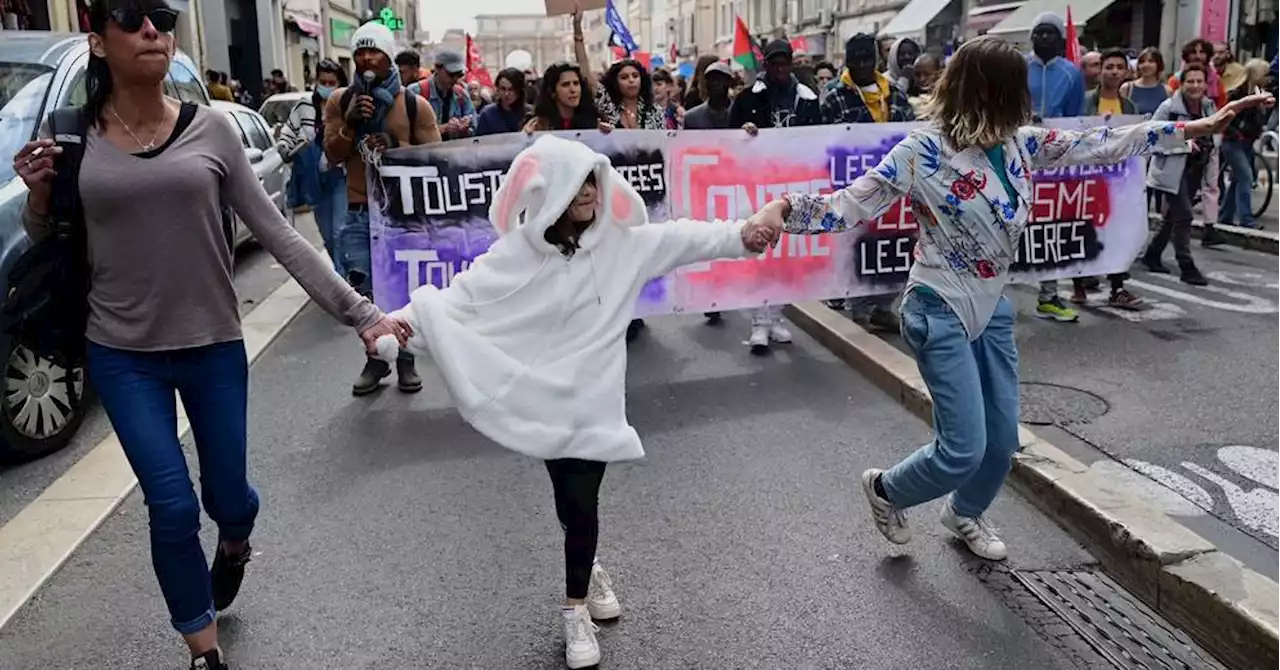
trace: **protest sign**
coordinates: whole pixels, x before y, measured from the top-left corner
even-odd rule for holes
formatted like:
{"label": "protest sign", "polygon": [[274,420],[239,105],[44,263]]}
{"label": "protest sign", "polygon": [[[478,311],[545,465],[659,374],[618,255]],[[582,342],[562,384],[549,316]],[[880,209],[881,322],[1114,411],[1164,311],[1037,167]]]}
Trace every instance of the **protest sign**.
{"label": "protest sign", "polygon": [[[917,124],[871,124],[766,130],[754,138],[741,131],[631,131],[562,133],[604,154],[644,198],[652,226],[678,217],[706,221],[746,218],[766,202],[789,192],[829,193],[875,167],[887,151]],[[384,156],[380,170],[369,170],[373,275],[376,302],[386,311],[405,305],[411,290],[427,282],[442,288],[498,238],[487,219],[489,205],[511,161],[533,138],[521,133],[394,150]],[[808,300],[892,293],[901,290],[911,264],[917,226],[905,198],[880,218],[843,234],[807,236],[784,235],[777,247],[756,258],[692,265],[650,282],[637,305],[636,315],[735,309]],[[1117,166],[1086,166],[1036,173],[1030,205],[1031,219],[1020,241],[1013,281],[1031,283],[1043,280],[1126,271],[1145,241],[1147,216],[1142,160],[1132,159]],[[1102,119],[1054,119],[1054,127],[1081,128],[1104,123]],[[1111,126],[1140,120],[1112,118]]]}

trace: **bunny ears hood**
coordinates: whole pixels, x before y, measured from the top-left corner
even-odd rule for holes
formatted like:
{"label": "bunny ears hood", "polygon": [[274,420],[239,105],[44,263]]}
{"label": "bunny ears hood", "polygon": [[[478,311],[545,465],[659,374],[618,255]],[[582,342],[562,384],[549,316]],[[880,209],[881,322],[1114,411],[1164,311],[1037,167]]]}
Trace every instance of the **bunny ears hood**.
{"label": "bunny ears hood", "polygon": [[489,219],[502,237],[515,233],[523,235],[532,246],[545,253],[558,254],[559,250],[545,240],[545,232],[556,223],[572,203],[589,174],[595,174],[598,196],[595,221],[582,237],[579,245],[588,249],[605,234],[648,223],[647,210],[639,194],[611,165],[608,158],[583,144],[547,134],[542,135],[530,146],[516,155],[489,211]]}

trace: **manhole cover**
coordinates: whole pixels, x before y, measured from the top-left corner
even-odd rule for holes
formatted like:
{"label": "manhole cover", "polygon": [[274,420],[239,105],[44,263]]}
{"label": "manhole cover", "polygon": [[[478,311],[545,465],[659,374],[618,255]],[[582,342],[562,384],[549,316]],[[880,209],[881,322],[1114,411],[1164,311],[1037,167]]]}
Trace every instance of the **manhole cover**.
{"label": "manhole cover", "polygon": [[1155,614],[1103,574],[1084,571],[1014,571],[1010,575],[1036,598],[1054,612],[1115,668],[1142,670],[1221,670],[1220,666],[1183,633]]}
{"label": "manhole cover", "polygon": [[1060,385],[1041,383],[1021,383],[1020,389],[1021,421],[1034,425],[1061,425],[1091,421],[1109,412],[1109,404],[1101,397],[1087,391]]}

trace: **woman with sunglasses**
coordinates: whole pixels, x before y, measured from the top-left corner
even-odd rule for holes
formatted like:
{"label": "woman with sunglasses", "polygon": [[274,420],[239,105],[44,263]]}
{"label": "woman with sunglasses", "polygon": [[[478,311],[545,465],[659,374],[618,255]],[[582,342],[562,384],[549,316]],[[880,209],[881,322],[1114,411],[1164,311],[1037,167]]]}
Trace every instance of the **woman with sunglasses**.
{"label": "woman with sunglasses", "polygon": [[[178,15],[161,0],[104,0],[91,4],[86,103],[82,110],[89,125],[79,179],[92,281],[88,292],[87,369],[143,492],[149,515],[152,562],[175,629],[186,638],[194,669],[223,670],[215,616],[237,596],[251,552],[249,539],[259,508],[258,496],[247,480],[246,425],[248,370],[232,276],[232,256],[223,231],[221,203],[231,206],[268,251],[280,261],[321,307],[359,332],[370,348],[378,336],[389,334],[407,340],[407,326],[387,317],[339,278],[326,259],[289,226],[259,184],[230,125],[214,111],[167,98],[162,89],[174,50],[173,31]],[[34,240],[50,233],[49,210],[52,194],[59,147],[48,136],[47,124],[41,138],[22,147],[13,164],[30,191],[23,211],[24,227]],[[199,540],[200,509],[177,434],[176,393],[181,396],[200,462],[200,487],[205,509],[220,531],[211,571]]]}

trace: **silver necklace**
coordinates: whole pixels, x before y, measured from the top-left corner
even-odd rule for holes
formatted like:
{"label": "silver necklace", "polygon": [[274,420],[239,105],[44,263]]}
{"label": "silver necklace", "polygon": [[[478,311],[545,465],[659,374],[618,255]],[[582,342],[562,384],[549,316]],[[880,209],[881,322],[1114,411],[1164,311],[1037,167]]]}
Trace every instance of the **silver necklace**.
{"label": "silver necklace", "polygon": [[167,103],[164,108],[164,114],[148,142],[144,143],[123,120],[116,111],[113,104],[111,107],[111,112],[114,117],[132,138],[142,151],[149,151],[153,150],[159,133],[167,118],[168,108]]}

